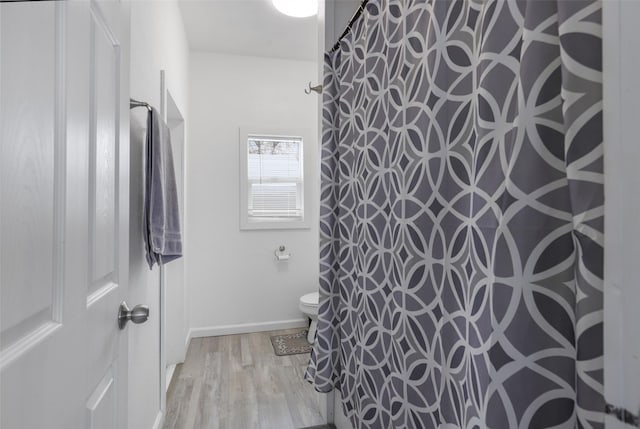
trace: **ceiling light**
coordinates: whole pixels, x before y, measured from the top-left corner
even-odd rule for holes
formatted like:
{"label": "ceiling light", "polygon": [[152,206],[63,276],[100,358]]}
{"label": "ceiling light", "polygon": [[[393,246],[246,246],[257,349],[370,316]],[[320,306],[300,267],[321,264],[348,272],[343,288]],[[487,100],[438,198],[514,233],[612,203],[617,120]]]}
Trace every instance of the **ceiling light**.
{"label": "ceiling light", "polygon": [[318,11],[318,0],[272,0],[273,4],[278,11],[288,16],[300,18],[316,15]]}

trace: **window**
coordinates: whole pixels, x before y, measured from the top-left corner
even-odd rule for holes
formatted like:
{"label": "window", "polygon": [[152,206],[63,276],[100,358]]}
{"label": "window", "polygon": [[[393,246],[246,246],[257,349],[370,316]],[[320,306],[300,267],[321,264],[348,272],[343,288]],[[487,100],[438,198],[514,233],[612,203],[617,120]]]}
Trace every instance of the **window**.
{"label": "window", "polygon": [[241,132],[241,229],[264,229],[307,228],[309,224],[305,220],[304,143],[302,135],[282,135]]}
{"label": "window", "polygon": [[302,139],[298,137],[287,138],[283,137],[257,136],[249,135],[248,140],[248,213],[250,218],[278,219],[283,218],[298,220],[303,217],[303,190],[302,153]]}

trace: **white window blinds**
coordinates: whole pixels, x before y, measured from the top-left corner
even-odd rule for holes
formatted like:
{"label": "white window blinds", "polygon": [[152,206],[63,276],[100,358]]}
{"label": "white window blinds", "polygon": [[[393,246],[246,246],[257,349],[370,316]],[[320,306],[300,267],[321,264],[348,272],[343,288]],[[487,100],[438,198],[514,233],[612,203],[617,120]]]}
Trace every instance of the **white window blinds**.
{"label": "white window blinds", "polygon": [[247,139],[247,173],[248,214],[249,218],[266,220],[270,218],[279,219],[299,219],[303,217],[303,191],[302,138],[296,137],[282,137],[249,135]]}

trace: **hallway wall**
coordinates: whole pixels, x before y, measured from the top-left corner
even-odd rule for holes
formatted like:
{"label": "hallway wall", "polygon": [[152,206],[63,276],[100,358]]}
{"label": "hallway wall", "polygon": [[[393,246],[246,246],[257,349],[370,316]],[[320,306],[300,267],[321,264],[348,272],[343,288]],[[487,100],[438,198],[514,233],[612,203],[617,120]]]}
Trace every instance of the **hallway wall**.
{"label": "hallway wall", "polygon": [[[239,127],[244,126],[287,129],[309,128],[312,136],[317,136],[317,94],[305,95],[303,91],[309,81],[315,82],[317,78],[316,62],[286,60],[207,53],[192,52],[190,66],[190,113],[189,133],[191,140],[187,163],[188,196],[187,221],[190,233],[187,249],[189,260],[187,271],[192,337],[274,329],[282,327],[301,326],[306,322],[298,308],[298,300],[301,295],[317,289],[318,269],[318,174],[317,141],[310,142],[314,147],[313,158],[303,160],[310,168],[307,180],[312,181],[313,193],[304,196],[312,202],[311,229],[286,230],[239,231]],[[287,262],[275,263],[273,252],[282,243],[294,256]]]}
{"label": "hallway wall", "polygon": [[[150,308],[150,319],[143,325],[128,325],[129,335],[129,428],[151,428],[159,423],[161,402],[159,348],[159,304],[159,271],[157,267],[150,271],[145,259],[142,233],[143,141],[146,128],[146,109],[139,108],[132,110],[131,128],[130,261],[130,305],[147,304]],[[188,106],[188,47],[180,12],[176,1],[132,1],[131,6],[131,70],[130,81],[131,97],[148,103],[160,110],[160,70],[166,70],[167,86],[186,121]],[[180,327],[186,337],[186,326]]]}

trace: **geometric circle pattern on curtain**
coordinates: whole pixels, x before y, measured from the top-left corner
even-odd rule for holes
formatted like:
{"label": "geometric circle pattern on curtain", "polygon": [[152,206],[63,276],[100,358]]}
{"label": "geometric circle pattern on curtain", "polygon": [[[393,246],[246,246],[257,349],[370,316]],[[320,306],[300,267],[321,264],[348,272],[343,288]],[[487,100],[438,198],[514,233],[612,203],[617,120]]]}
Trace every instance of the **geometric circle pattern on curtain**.
{"label": "geometric circle pattern on curtain", "polygon": [[317,339],[306,376],[319,391],[341,390],[344,411],[355,428],[603,428],[603,193],[601,3],[587,0],[468,0],[394,1],[372,0],[338,50],[325,56],[320,235],[320,302]]}

